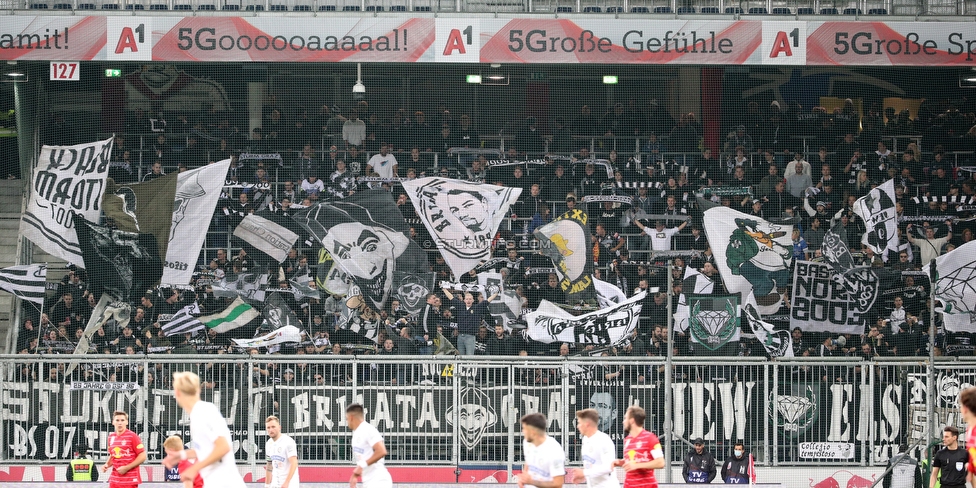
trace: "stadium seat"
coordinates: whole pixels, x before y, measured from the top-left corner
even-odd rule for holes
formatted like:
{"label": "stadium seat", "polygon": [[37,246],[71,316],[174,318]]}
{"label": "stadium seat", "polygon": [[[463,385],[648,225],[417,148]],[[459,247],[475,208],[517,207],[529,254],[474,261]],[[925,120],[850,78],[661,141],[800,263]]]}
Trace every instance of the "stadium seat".
{"label": "stadium seat", "polygon": [[78,9],[81,10],[94,10],[96,9],[95,4],[91,3],[80,3],[82,4],[78,4]]}
{"label": "stadium seat", "polygon": [[226,4],[222,6],[222,10],[227,11],[239,11],[241,7],[239,4]]}
{"label": "stadium seat", "polygon": [[38,10],[43,9],[48,9],[48,4],[44,3],[33,3],[35,4],[30,4],[29,8],[33,10],[36,9]]}
{"label": "stadium seat", "polygon": [[301,5],[297,5],[293,6],[292,10],[296,12],[309,12],[313,11],[311,5],[303,4],[299,4]]}
{"label": "stadium seat", "polygon": [[764,7],[750,7],[747,12],[751,15],[767,15],[768,13],[767,9]]}
{"label": "stadium seat", "polygon": [[145,6],[141,4],[128,4],[130,5],[126,5],[126,10],[137,10],[135,11],[141,10],[145,10]]}
{"label": "stadium seat", "polygon": [[337,9],[335,5],[321,5],[318,7],[318,11],[327,12],[335,12]]}
{"label": "stadium seat", "polygon": [[150,10],[161,11],[168,10],[168,5],[164,4],[150,4],[149,9]]}
{"label": "stadium seat", "polygon": [[414,9],[415,12],[431,12],[431,7],[429,6],[415,6]]}
{"label": "stadium seat", "polygon": [[556,11],[558,13],[572,13],[573,11],[573,7],[567,6],[557,6]]}
{"label": "stadium seat", "polygon": [[274,12],[283,12],[288,11],[288,7],[287,5],[279,4],[273,4],[269,6],[269,11]]}
{"label": "stadium seat", "polygon": [[197,10],[200,11],[215,11],[216,9],[215,5],[211,4],[202,4],[198,6]]}
{"label": "stadium seat", "polygon": [[582,12],[585,13],[599,13],[603,12],[601,7],[591,6],[586,6],[588,7],[583,7]]}
{"label": "stadium seat", "polygon": [[873,8],[868,10],[868,15],[888,15],[888,12],[886,8]]}
{"label": "stadium seat", "polygon": [[192,5],[188,4],[175,4],[173,8],[174,11],[192,11],[193,9]]}
{"label": "stadium seat", "polygon": [[797,10],[797,15],[813,15],[815,12],[814,8],[810,7],[798,7]]}
{"label": "stadium seat", "polygon": [[71,10],[73,9],[72,4],[68,3],[58,3],[53,5],[53,9],[58,10]]}
{"label": "stadium seat", "polygon": [[408,8],[404,5],[395,5],[390,7],[390,11],[393,12],[406,12]]}
{"label": "stadium seat", "polygon": [[705,14],[717,14],[721,13],[719,7],[711,6],[707,7],[702,7],[701,6],[700,13]]}
{"label": "stadium seat", "polygon": [[742,15],[743,11],[741,7],[726,7],[725,10],[725,14],[737,14]]}
{"label": "stadium seat", "polygon": [[366,6],[366,11],[369,12],[380,12],[384,11],[384,7],[380,5],[370,5]]}
{"label": "stadium seat", "polygon": [[838,9],[836,8],[822,8],[820,11],[820,15],[838,15]]}
{"label": "stadium seat", "polygon": [[[677,14],[692,14],[696,13],[696,11],[695,7],[687,6],[681,6],[683,7],[678,7],[676,11]],[[703,9],[705,8],[707,7],[703,7]]]}
{"label": "stadium seat", "polygon": [[345,5],[347,6],[343,6],[342,11],[350,12],[351,11],[360,11],[361,7],[357,5]]}
{"label": "stadium seat", "polygon": [[624,11],[623,7],[619,6],[614,7],[612,5],[611,7],[607,7],[606,13],[623,13]]}
{"label": "stadium seat", "polygon": [[786,7],[774,7],[772,10],[772,14],[775,15],[792,15],[790,8]]}
{"label": "stadium seat", "polygon": [[843,15],[861,15],[862,13],[860,9],[858,8],[845,8],[843,11]]}
{"label": "stadium seat", "polygon": [[645,14],[650,12],[649,8],[645,6],[634,6],[636,7],[631,7],[630,12],[631,13],[643,13]]}
{"label": "stadium seat", "polygon": [[667,6],[657,6],[659,7],[655,7],[654,6],[653,13],[658,14],[668,14],[672,13],[672,11],[671,7]]}
{"label": "stadium seat", "polygon": [[121,7],[117,4],[111,3],[107,4],[102,4],[101,7],[102,10],[119,10],[120,8]]}

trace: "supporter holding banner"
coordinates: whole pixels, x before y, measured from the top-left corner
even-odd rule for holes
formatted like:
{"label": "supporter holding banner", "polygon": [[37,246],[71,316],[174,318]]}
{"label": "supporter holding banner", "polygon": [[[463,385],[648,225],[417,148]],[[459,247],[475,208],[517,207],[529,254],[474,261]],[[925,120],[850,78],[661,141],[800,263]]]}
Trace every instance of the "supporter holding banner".
{"label": "supporter holding banner", "polygon": [[240,297],[247,301],[258,302],[265,302],[266,289],[269,279],[269,274],[264,270],[255,270],[254,272],[244,273],[239,273],[227,272],[220,281],[211,285],[215,297],[224,298],[233,298]]}
{"label": "supporter holding banner", "polygon": [[238,297],[223,311],[215,314],[203,316],[197,318],[208,328],[214,330],[218,333],[224,333],[242,327],[247,324],[252,320],[261,316],[259,312]]}
{"label": "supporter holding banner", "polygon": [[174,201],[178,174],[174,173],[141,183],[117,184],[111,177],[107,180],[106,189],[102,197],[102,205],[108,224],[122,231],[148,233],[156,237],[160,256],[165,256],[169,242],[172,219],[171,205]]}
{"label": "supporter holding banner", "polygon": [[898,217],[895,205],[896,198],[894,180],[888,180],[857,200],[852,209],[864,222],[866,231],[862,237],[861,242],[887,261],[887,250],[897,253],[899,248],[898,225]]}
{"label": "supporter holding banner", "polygon": [[191,281],[197,257],[199,256],[219,198],[231,161],[227,159],[222,161],[178,174],[172,214],[172,219],[165,258],[165,265],[161,282],[165,284],[187,284]]}
{"label": "supporter holding banner", "polygon": [[[792,336],[789,330],[774,331],[775,327],[773,324],[763,321],[754,304],[750,302],[752,297],[749,298],[743,308],[751,331],[751,335],[762,344],[767,353],[771,357],[794,357]],[[748,336],[744,331],[742,336]]]}
{"label": "supporter holding banner", "polygon": [[412,316],[418,315],[424,308],[426,299],[433,289],[435,278],[435,274],[431,272],[414,271],[410,272],[398,271],[395,275],[395,288],[394,297],[400,301],[401,305],[407,313]]}
{"label": "supporter holding banner", "polygon": [[550,258],[554,264],[560,280],[560,286],[567,297],[567,303],[573,305],[582,302],[595,305],[595,290],[593,280],[593,251],[590,245],[591,237],[587,214],[583,210],[575,209],[566,212],[550,223],[536,229],[534,233],[539,240],[542,253]]}
{"label": "supporter holding banner", "polygon": [[20,234],[28,238],[46,252],[79,266],[84,266],[84,257],[72,219],[76,215],[95,223],[100,219],[102,195],[105,189],[114,137],[106,140],[72,146],[42,146],[38,161],[31,175],[28,203],[21,219]]}
{"label": "supporter holding banner", "polygon": [[753,293],[756,298],[758,311],[763,314],[775,314],[783,302],[783,295],[790,282],[789,269],[793,261],[792,225],[771,223],[761,218],[719,206],[705,211],[703,219],[706,233],[725,287],[731,293],[739,293],[744,296]]}
{"label": "supporter holding banner", "polygon": [[424,224],[454,275],[459,276],[473,269],[481,262],[491,257],[492,241],[503,219],[509,215],[509,207],[516,202],[522,192],[522,188],[511,188],[488,184],[476,184],[459,180],[440,178],[422,178],[401,182],[409,197],[418,216]]}
{"label": "supporter holding banner", "polygon": [[790,313],[791,328],[798,327],[806,332],[827,332],[833,334],[863,334],[868,323],[868,317],[879,293],[879,282],[873,274],[868,272],[865,277],[874,277],[873,281],[859,282],[857,289],[853,293],[846,287],[830,265],[807,261],[798,261],[795,266]]}
{"label": "supporter holding banner", "polygon": [[393,292],[394,279],[396,271],[429,271],[425,252],[404,233],[407,229],[402,215],[396,205],[390,192],[383,190],[369,190],[356,193],[336,202],[320,203],[296,213],[294,218],[330,253],[333,259],[360,289],[370,308],[381,310],[388,304]]}
{"label": "supporter holding banner", "polygon": [[942,303],[941,313],[947,329],[954,332],[976,332],[976,241],[971,241],[935,259],[935,267],[933,271],[931,263],[925,265],[923,269],[933,277],[933,295],[935,299]]}

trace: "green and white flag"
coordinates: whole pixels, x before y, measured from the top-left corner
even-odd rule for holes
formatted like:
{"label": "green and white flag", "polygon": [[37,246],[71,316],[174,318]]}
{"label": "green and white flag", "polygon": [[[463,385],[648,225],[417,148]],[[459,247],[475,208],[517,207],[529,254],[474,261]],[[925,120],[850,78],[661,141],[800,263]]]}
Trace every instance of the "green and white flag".
{"label": "green and white flag", "polygon": [[238,296],[225,310],[216,314],[202,316],[198,318],[207,328],[214,330],[219,333],[225,333],[243,326],[252,320],[261,316],[259,312],[245,302]]}
{"label": "green and white flag", "polygon": [[740,307],[741,299],[739,294],[725,295],[708,295],[688,294],[686,297],[689,309],[688,328],[692,342],[700,344],[709,351],[717,351],[730,343],[740,341],[741,334],[740,313]]}

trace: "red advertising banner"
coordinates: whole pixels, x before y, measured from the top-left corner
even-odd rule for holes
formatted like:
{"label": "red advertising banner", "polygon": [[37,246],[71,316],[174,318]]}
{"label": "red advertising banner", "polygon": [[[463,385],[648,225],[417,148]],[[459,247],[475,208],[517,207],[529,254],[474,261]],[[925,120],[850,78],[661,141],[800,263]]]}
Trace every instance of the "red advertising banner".
{"label": "red advertising banner", "polygon": [[822,22],[727,20],[561,19],[517,18],[512,19],[377,17],[181,17],[131,16],[119,17],[7,16],[0,27],[0,60],[86,61],[91,60],[282,62],[401,62],[607,64],[776,65],[840,65],[921,66],[976,65],[976,24],[957,22]]}

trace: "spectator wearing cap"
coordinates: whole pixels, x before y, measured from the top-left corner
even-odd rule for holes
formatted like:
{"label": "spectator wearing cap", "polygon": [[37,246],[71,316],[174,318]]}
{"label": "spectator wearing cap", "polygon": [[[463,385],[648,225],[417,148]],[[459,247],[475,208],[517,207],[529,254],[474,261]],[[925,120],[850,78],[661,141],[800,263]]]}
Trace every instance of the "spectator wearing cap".
{"label": "spectator wearing cap", "polygon": [[684,458],[682,472],[683,477],[686,483],[699,484],[712,483],[717,474],[716,462],[714,457],[711,452],[707,451],[703,439],[699,437],[693,441],[693,448],[688,451]]}

